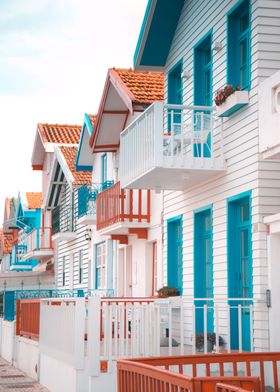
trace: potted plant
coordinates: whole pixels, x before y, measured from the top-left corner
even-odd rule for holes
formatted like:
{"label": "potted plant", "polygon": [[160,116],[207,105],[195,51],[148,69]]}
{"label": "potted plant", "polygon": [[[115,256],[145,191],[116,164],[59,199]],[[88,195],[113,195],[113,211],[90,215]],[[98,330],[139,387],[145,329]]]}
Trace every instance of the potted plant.
{"label": "potted plant", "polygon": [[[214,333],[207,333],[207,352],[212,352],[216,343],[216,334]],[[201,352],[205,351],[204,350],[204,333],[199,333],[197,334],[196,335],[196,349]],[[224,345],[225,345],[225,343],[224,339],[220,336],[219,337],[219,345],[220,347]]]}
{"label": "potted plant", "polygon": [[156,292],[158,292],[158,297],[161,298],[166,298],[170,297],[179,296],[179,292],[177,288],[175,288],[167,286],[164,286]]}
{"label": "potted plant", "polygon": [[217,111],[218,116],[223,117],[228,117],[234,113],[249,102],[248,91],[241,91],[240,86],[233,87],[230,83],[223,88],[218,90],[215,94],[214,101],[216,105]]}

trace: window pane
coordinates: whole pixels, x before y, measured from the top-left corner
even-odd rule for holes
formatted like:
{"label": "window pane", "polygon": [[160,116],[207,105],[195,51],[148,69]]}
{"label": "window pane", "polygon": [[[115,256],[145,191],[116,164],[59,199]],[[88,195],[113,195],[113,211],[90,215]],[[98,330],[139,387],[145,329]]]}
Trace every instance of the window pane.
{"label": "window pane", "polygon": [[241,16],[240,19],[240,33],[242,33],[246,31],[248,29],[249,25],[249,13],[247,12]]}
{"label": "window pane", "polygon": [[240,207],[240,219],[241,223],[248,221],[249,221],[250,217],[249,204],[248,202],[243,204]]}

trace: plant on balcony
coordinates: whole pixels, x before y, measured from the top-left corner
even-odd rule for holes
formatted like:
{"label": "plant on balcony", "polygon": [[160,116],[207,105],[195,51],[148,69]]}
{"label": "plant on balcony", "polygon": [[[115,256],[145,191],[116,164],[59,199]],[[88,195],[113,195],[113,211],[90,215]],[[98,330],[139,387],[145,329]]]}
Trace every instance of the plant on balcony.
{"label": "plant on balcony", "polygon": [[226,101],[229,96],[233,94],[237,91],[240,91],[240,86],[236,86],[235,88],[230,84],[227,85],[221,89],[218,90],[215,94],[214,101],[216,105],[216,106],[220,106]]}
{"label": "plant on balcony", "polygon": [[156,292],[158,292],[158,297],[161,298],[166,298],[170,297],[179,296],[179,292],[177,288],[175,288],[167,286],[164,286]]}
{"label": "plant on balcony", "polygon": [[[214,333],[207,333],[207,352],[212,352],[214,347],[216,344],[216,334]],[[198,351],[203,351],[204,347],[204,333],[199,333],[197,334],[196,335],[196,347]],[[220,347],[225,345],[225,340],[221,337],[223,336],[219,336],[219,345]]]}

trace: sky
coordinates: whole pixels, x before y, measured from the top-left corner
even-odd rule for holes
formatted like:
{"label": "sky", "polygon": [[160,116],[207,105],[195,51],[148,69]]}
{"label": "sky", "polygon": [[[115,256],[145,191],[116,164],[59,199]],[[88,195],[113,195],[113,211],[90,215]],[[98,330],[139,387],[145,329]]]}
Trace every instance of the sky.
{"label": "sky", "polygon": [[78,124],[82,125],[84,113],[96,113],[104,86],[106,74],[109,67],[132,67],[134,53],[146,6],[148,0],[0,0],[0,226],[2,220],[5,197],[17,196],[19,191],[41,191],[41,172],[31,171],[31,158],[37,122]]}

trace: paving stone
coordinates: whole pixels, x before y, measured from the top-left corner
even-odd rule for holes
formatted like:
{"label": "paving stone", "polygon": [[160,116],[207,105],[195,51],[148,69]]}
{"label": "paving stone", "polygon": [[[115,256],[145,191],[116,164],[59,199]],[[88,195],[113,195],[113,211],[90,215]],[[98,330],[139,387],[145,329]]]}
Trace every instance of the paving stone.
{"label": "paving stone", "polygon": [[7,392],[49,392],[47,389],[39,384],[34,380],[26,375],[21,371],[12,366],[6,361],[0,357],[0,392],[6,391]]}

